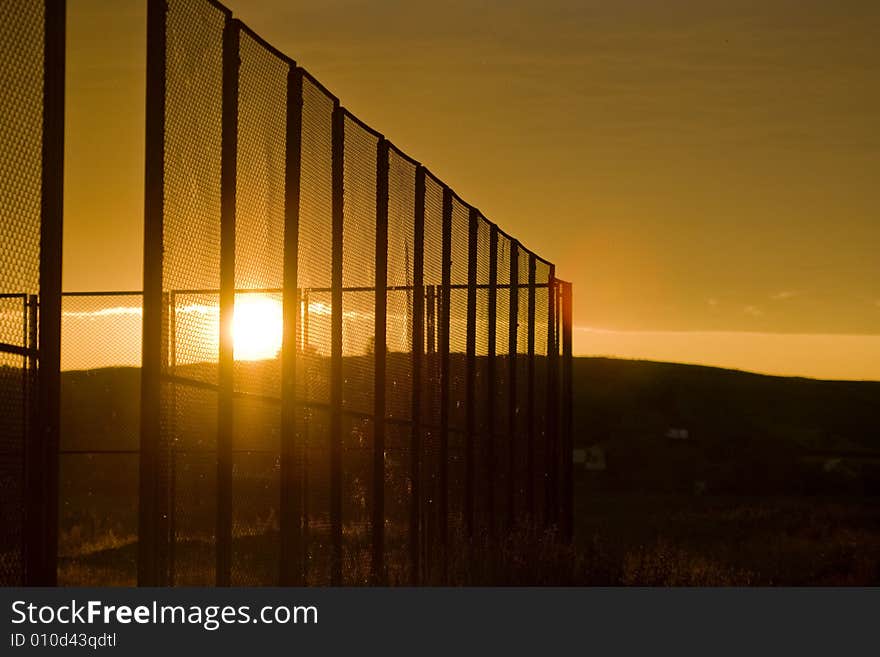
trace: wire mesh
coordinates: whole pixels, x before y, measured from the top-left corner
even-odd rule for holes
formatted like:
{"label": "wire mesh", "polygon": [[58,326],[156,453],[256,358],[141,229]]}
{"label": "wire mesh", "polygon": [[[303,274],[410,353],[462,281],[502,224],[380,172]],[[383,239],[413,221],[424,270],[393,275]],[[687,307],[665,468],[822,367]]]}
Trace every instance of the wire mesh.
{"label": "wire mesh", "polygon": [[[494,404],[495,416],[494,453],[496,466],[494,472],[495,499],[500,511],[505,510],[508,500],[508,488],[511,475],[509,464],[513,437],[509,421],[510,396],[510,375],[513,368],[513,360],[510,356],[509,339],[510,315],[510,268],[512,243],[506,235],[499,235],[497,247],[497,263],[496,330],[495,397],[490,403]],[[499,520],[505,517],[506,513],[498,513]]]}
{"label": "wire mesh", "polygon": [[409,542],[409,523],[413,500],[411,475],[413,422],[418,420],[412,418],[413,372],[413,339],[415,199],[416,165],[392,149],[389,158],[388,256],[386,336],[388,351],[386,369],[386,418],[384,487],[386,560],[389,582],[409,583],[411,576],[407,553]]}
{"label": "wire mesh", "polygon": [[233,324],[234,388],[238,392],[270,399],[237,398],[234,412],[231,583],[246,585],[274,584],[278,582],[280,551],[279,513],[280,493],[280,412],[281,382],[280,354],[283,331],[282,296],[284,255],[287,94],[288,64],[246,31],[241,30],[239,44],[239,67],[235,241],[235,304]]}
{"label": "wire mesh", "polygon": [[[415,512],[422,574],[437,573],[437,545],[446,543],[445,524],[456,538],[464,527],[467,453],[474,454],[475,511],[480,530],[499,512],[509,483],[515,487],[517,513],[524,514],[527,490],[547,475],[547,456],[528,443],[530,435],[543,446],[545,411],[528,395],[546,379],[549,293],[544,286],[533,298],[537,323],[529,327],[529,253],[504,235],[498,235],[496,295],[490,309],[491,224],[480,217],[476,226],[476,288],[468,292],[471,208],[453,194],[451,198],[451,252],[448,264],[442,261],[444,195],[450,191],[429,173],[425,178],[423,292],[414,288],[417,165],[392,147],[388,159],[388,240],[387,289],[376,290],[377,210],[385,203],[378,195],[379,136],[355,118],[309,74],[302,72],[302,124],[300,128],[297,286],[301,301],[296,321],[296,440],[303,448],[296,479],[301,482],[305,582],[313,585],[335,581],[332,499],[341,499],[342,581],[351,584],[370,583],[375,493],[384,492],[385,562],[381,574],[391,583],[411,582],[410,519]],[[167,342],[162,407],[170,552],[167,557],[174,583],[211,583],[217,539],[217,370],[220,269],[220,172],[222,167],[223,31],[231,16],[210,0],[170,0],[167,20],[164,238]],[[280,371],[285,205],[291,144],[287,144],[287,82],[290,63],[242,26],[239,43],[236,156],[234,374],[232,513],[232,584],[264,584],[277,582],[280,554]],[[331,371],[341,372],[342,476],[334,480],[331,469]],[[341,261],[334,249],[334,113],[341,117]],[[416,293],[424,293],[422,379],[413,380],[413,316]],[[385,295],[386,379],[376,382],[376,294]],[[511,250],[518,249],[517,311],[513,359],[509,354]],[[441,417],[441,351],[443,322],[448,320],[448,418]],[[374,442],[378,421],[384,429],[384,479],[374,480]],[[419,499],[413,500],[411,468],[414,424],[420,440]],[[374,417],[376,383],[385,388],[384,416]],[[341,352],[332,353],[332,320],[342,323]],[[468,296],[477,305],[473,334],[468,335]],[[474,344],[473,388],[468,388],[468,344]],[[421,391],[421,417],[411,418],[414,390]],[[468,416],[473,418],[474,452],[467,452]],[[529,369],[529,335],[534,335],[537,359]],[[334,287],[333,262],[341,263],[341,287]],[[495,334],[494,359],[490,367],[490,320]],[[513,400],[509,384],[515,371],[517,382]],[[448,500],[448,517],[441,517],[442,499]],[[443,280],[444,264],[449,267],[449,285]],[[536,456],[542,465],[528,470]],[[550,274],[541,268],[539,282]],[[448,420],[448,435],[439,432]]]}
{"label": "wire mesh", "polygon": [[3,82],[0,91],[0,341],[4,346],[0,351],[0,490],[0,525],[3,529],[0,545],[0,585],[15,585],[24,583],[23,536],[25,437],[28,428],[28,408],[32,381],[28,375],[26,358],[11,352],[10,347],[24,348],[28,346],[29,329],[25,309],[26,295],[40,292],[40,230],[41,224],[44,33],[45,14],[44,3],[38,0],[19,3],[5,2],[0,5],[0,76]]}
{"label": "wire mesh", "polygon": [[441,467],[440,402],[440,376],[439,339],[440,300],[442,277],[442,256],[443,186],[431,176],[426,176],[425,184],[424,265],[425,301],[425,358],[422,376],[422,455],[420,467],[420,520],[421,532],[420,559],[426,571],[431,570],[440,536],[440,471]]}
{"label": "wire mesh", "polygon": [[469,403],[473,404],[474,412],[474,499],[475,525],[478,530],[485,530],[491,513],[489,506],[492,497],[488,488],[493,485],[490,476],[491,469],[490,458],[494,461],[494,452],[490,449],[489,420],[490,411],[488,358],[489,350],[489,297],[490,251],[490,225],[480,216],[477,223],[476,300],[474,389]]}
{"label": "wire mesh", "polygon": [[517,389],[516,414],[514,433],[515,470],[513,474],[516,485],[516,496],[514,503],[517,516],[520,521],[525,521],[528,508],[528,481],[531,476],[529,471],[530,447],[528,438],[529,432],[529,396],[528,337],[529,329],[528,308],[529,252],[518,244],[517,262],[518,266],[518,318],[516,364],[517,371],[516,375]]}
{"label": "wire mesh", "polygon": [[549,384],[548,354],[549,316],[549,290],[550,268],[547,263],[537,259],[535,274],[535,325],[534,348],[535,355],[534,374],[535,379],[533,404],[534,412],[533,418],[534,464],[535,513],[542,518],[546,508],[545,499],[550,471],[550,457],[547,410],[546,391]]}
{"label": "wire mesh", "polygon": [[62,311],[61,378],[61,435],[58,582],[63,585],[133,585],[136,581],[137,528],[138,483],[140,402],[141,294],[132,292],[112,294],[68,294],[63,297]]}
{"label": "wire mesh", "polygon": [[347,115],[344,122],[343,197],[343,259],[342,334],[343,410],[355,413],[346,417],[343,426],[343,577],[347,583],[366,583],[364,575],[369,569],[369,527],[373,480],[372,465],[373,430],[372,423],[356,414],[372,413],[374,396],[375,281],[377,149],[378,138]]}
{"label": "wire mesh", "polygon": [[190,386],[186,382],[217,384],[218,376],[223,74],[223,37],[229,15],[205,0],[168,0],[166,22],[163,242],[163,285],[168,302],[165,310],[169,336],[164,372],[177,378],[162,384],[162,401],[160,451],[160,514],[167,515],[162,531],[167,531],[169,582],[181,585],[203,585],[215,582],[214,558],[216,543],[216,455],[217,391]]}

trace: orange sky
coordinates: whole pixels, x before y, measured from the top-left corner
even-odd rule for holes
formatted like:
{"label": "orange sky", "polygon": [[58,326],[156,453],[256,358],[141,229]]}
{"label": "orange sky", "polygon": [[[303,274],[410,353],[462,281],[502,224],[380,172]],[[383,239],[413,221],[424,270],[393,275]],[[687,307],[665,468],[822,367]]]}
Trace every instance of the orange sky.
{"label": "orange sky", "polygon": [[[880,4],[875,1],[763,0],[587,0],[406,2],[245,0],[227,2],[241,19],[313,72],[356,113],[420,160],[524,244],[557,263],[560,275],[576,283],[575,353],[679,360],[822,378],[880,378],[880,185],[880,138],[876,129],[880,106]],[[139,289],[141,270],[145,0],[79,0],[69,3],[65,279],[66,289]]]}

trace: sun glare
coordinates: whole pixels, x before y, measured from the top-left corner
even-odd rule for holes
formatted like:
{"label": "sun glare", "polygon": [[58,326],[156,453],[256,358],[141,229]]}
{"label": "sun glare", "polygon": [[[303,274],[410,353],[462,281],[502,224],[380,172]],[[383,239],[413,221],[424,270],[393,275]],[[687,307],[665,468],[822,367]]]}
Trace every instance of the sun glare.
{"label": "sun glare", "polygon": [[233,325],[233,342],[235,359],[248,361],[272,359],[277,357],[281,349],[283,325],[282,305],[280,301],[269,296],[258,294],[239,294],[236,298]]}

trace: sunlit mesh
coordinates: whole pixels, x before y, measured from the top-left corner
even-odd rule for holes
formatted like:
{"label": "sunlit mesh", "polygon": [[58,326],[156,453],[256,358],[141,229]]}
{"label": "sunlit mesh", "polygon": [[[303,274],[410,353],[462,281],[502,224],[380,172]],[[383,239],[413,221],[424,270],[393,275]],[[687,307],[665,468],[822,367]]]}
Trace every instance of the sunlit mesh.
{"label": "sunlit mesh", "polygon": [[452,247],[450,305],[449,331],[450,371],[449,379],[450,397],[450,427],[463,432],[466,428],[466,379],[467,320],[468,245],[469,239],[469,208],[454,197],[453,201],[451,243]]}
{"label": "sunlit mesh", "polygon": [[[346,115],[344,122],[343,197],[343,267],[342,330],[343,410],[357,413],[372,413],[374,396],[375,332],[375,269],[377,153],[378,138]],[[372,483],[373,423],[357,415],[347,415],[343,422],[343,578],[348,583],[365,583],[364,576],[369,573],[370,537],[369,529]]]}
{"label": "sunlit mesh", "polygon": [[412,373],[412,347],[414,238],[415,165],[392,150],[389,159],[388,261],[387,278],[388,283],[386,328],[388,352],[386,391],[386,416],[397,419],[409,419],[411,412]]}
{"label": "sunlit mesh", "polygon": [[[386,172],[379,172],[386,144],[306,73],[283,58],[210,0],[170,0],[167,18],[163,305],[164,318],[160,495],[158,529],[169,534],[167,554],[156,556],[174,584],[210,584],[228,574],[216,572],[218,514],[232,513],[231,584],[276,584],[288,555],[280,553],[281,536],[291,536],[279,511],[283,487],[299,486],[303,563],[294,566],[310,585],[331,583],[340,565],[343,583],[442,581],[443,546],[464,538],[467,487],[471,488],[476,532],[485,531],[490,518],[507,518],[509,491],[514,490],[516,520],[524,520],[528,483],[538,504],[549,472],[546,450],[549,306],[546,285],[549,269],[541,263],[535,295],[535,360],[529,360],[529,252],[499,234],[494,306],[490,308],[491,223],[479,216],[472,245],[471,207],[451,193],[451,261],[442,263],[445,184],[426,172],[424,209],[416,206],[418,165],[390,146]],[[218,393],[222,100],[224,27],[239,33],[235,202],[235,282],[232,509],[217,507],[217,429]],[[281,340],[285,220],[297,218],[295,365],[295,459],[291,478],[281,480]],[[377,214],[386,199],[376,197],[387,172],[387,289],[376,289]],[[376,381],[377,294],[385,295],[385,381]],[[384,561],[374,564],[374,509],[383,496]],[[341,422],[335,425],[330,393],[333,358],[341,371]],[[378,480],[373,469],[378,427],[384,435],[384,475]],[[420,379],[414,378],[413,333],[417,321],[422,325]],[[336,492],[341,498],[341,546],[336,542],[330,504]],[[441,417],[441,363],[447,355],[448,417]],[[334,209],[342,209],[341,253],[334,253]],[[511,292],[518,302],[512,359],[509,332]],[[334,318],[342,324],[341,354],[333,354],[331,330]],[[423,252],[423,290],[415,290],[416,252]],[[332,471],[331,446],[341,440],[341,472]],[[415,244],[415,219],[424,210],[424,243]],[[511,291],[511,249],[518,249],[517,286]],[[470,288],[469,251],[476,250],[476,288]],[[333,289],[332,263],[341,263],[342,289]],[[299,162],[299,189],[286,187],[298,177],[286,170],[287,162]],[[384,388],[385,408],[376,409],[376,384]],[[293,118],[302,118],[299,134],[287,141]],[[415,390],[421,393],[420,417],[412,417]],[[468,324],[469,302],[476,302],[475,324]],[[300,77],[302,97],[287,97]],[[298,192],[299,208],[285,207],[293,192]],[[529,373],[534,372],[535,398],[529,399]],[[419,572],[412,571],[414,546],[420,556]],[[444,326],[447,330],[449,354],[442,354]],[[450,285],[443,285],[444,267],[449,267]],[[341,120],[342,131],[334,131],[334,115]],[[341,168],[334,167],[333,156],[342,154]],[[445,470],[448,488],[439,488]],[[336,474],[342,490],[332,490]],[[465,468],[470,453],[474,470]],[[341,308],[332,307],[341,292]]]}
{"label": "sunlit mesh", "polygon": [[[216,384],[219,324],[221,156],[223,73],[223,35],[228,16],[205,0],[169,0],[166,18],[166,66],[163,235],[163,283],[168,341],[165,371],[177,378]],[[168,533],[167,555],[163,555],[171,584],[198,585],[214,583],[217,392],[178,383],[162,383],[162,402],[159,479],[163,499],[159,501],[161,531]]]}
{"label": "sunlit mesh", "polygon": [[0,582],[0,586],[23,584],[22,540],[24,497],[24,443],[28,425],[29,408],[35,391],[35,378],[28,375],[26,358],[10,352],[10,347],[38,347],[28,341],[27,294],[38,294],[40,290],[40,229],[41,223],[44,18],[43,1],[29,0],[25,2],[3,2],[0,6],[0,151],[0,344],[0,468]]}
{"label": "sunlit mesh", "polygon": [[422,435],[420,475],[420,524],[422,528],[422,540],[420,550],[426,569],[431,568],[431,559],[439,541],[440,466],[440,422],[440,372],[439,343],[440,299],[442,276],[442,253],[443,189],[440,183],[429,175],[425,178],[425,223],[424,282],[426,287],[425,306],[425,358],[422,376],[422,420],[424,428]]}
{"label": "sunlit mesh", "polygon": [[219,313],[220,199],[222,87],[222,44],[225,14],[205,0],[169,0],[166,24],[167,38],[166,59],[163,289],[175,294],[176,330],[174,339],[178,365],[200,364],[184,372],[186,376],[216,383],[216,367],[203,365],[216,362]]}
{"label": "sunlit mesh", "polygon": [[388,260],[387,278],[389,290],[387,295],[386,337],[388,349],[386,368],[386,417],[399,422],[386,422],[384,495],[385,499],[385,542],[390,583],[409,583],[409,576],[407,555],[409,523],[412,500],[411,473],[412,437],[414,429],[412,422],[413,367],[414,235],[416,165],[391,149],[389,157]]}
{"label": "sunlit mesh", "polygon": [[283,320],[282,296],[284,251],[287,91],[288,64],[244,31],[240,32],[235,244],[235,313],[233,332],[235,390],[250,395],[259,395],[268,399],[246,398],[236,400],[234,416],[232,539],[232,584],[243,585],[277,584],[280,552],[279,515],[280,487],[280,405],[281,391],[280,356]]}

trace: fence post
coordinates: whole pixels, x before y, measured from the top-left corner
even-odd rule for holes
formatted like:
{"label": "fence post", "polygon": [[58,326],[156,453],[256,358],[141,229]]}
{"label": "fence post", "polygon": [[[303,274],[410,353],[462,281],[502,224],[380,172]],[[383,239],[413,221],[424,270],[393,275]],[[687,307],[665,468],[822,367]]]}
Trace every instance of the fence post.
{"label": "fence post", "polygon": [[475,397],[476,357],[477,255],[479,214],[476,209],[470,207],[469,216],[468,262],[466,326],[466,362],[465,385],[466,435],[465,454],[465,488],[464,505],[465,527],[468,538],[473,535],[474,523],[475,447],[476,419],[476,402]]}
{"label": "fence post", "polygon": [[[302,542],[302,576],[304,585],[308,580],[308,554],[310,539],[310,502],[309,498],[310,488],[310,467],[309,456],[311,407],[305,406],[304,411],[305,418],[301,428],[301,465],[297,467],[301,480],[301,507],[302,518],[301,522]],[[304,367],[303,378],[303,399],[306,403],[310,398],[309,380],[310,374],[308,348],[310,341],[310,289],[299,288],[298,292],[301,298],[302,315],[301,322],[302,355]]]}
{"label": "fence post", "polygon": [[528,266],[528,292],[527,373],[527,409],[526,413],[527,431],[527,458],[526,503],[529,519],[532,523],[536,520],[535,494],[535,482],[537,470],[535,460],[535,431],[536,427],[535,396],[535,316],[536,298],[535,294],[536,256],[530,252]]}
{"label": "fence post", "polygon": [[389,195],[389,142],[382,137],[377,143],[376,174],[375,285],[374,391],[373,476],[373,501],[371,529],[372,539],[371,579],[374,584],[383,583],[385,574],[384,559],[385,475],[386,387],[387,353],[387,303],[388,217]]}
{"label": "fence post", "polygon": [[548,321],[546,376],[546,409],[545,413],[546,451],[545,465],[546,469],[545,490],[545,526],[554,525],[558,522],[559,455],[558,428],[558,354],[556,346],[556,299],[555,266],[551,265],[547,281]]}
{"label": "fence post", "polygon": [[285,164],[285,192],[282,305],[283,323],[281,365],[281,459],[280,538],[281,546],[279,578],[281,584],[287,586],[303,585],[302,502],[302,484],[299,468],[301,460],[298,456],[302,448],[296,436],[297,424],[296,368],[298,323],[300,308],[300,297],[298,285],[298,244],[301,174],[302,70],[290,64],[287,77]]}
{"label": "fence post", "polygon": [[232,482],[233,462],[232,457],[234,410],[234,375],[233,320],[235,300],[235,266],[237,143],[239,43],[239,22],[227,16],[223,39],[223,79],[222,102],[221,177],[220,291],[219,300],[219,341],[217,467],[216,579],[217,586],[229,586],[231,582],[232,532]]}
{"label": "fence post", "polygon": [[494,223],[490,228],[488,298],[488,340],[486,373],[488,390],[486,394],[488,398],[485,455],[487,466],[487,524],[490,535],[494,534],[496,521],[495,516],[495,499],[496,477],[495,450],[496,430],[496,399],[497,393],[496,378],[497,374],[496,359],[497,324],[497,266],[498,230]]}
{"label": "fence post", "polygon": [[166,19],[167,5],[165,0],[148,0],[147,32],[145,176],[142,348],[139,491],[138,586],[155,586],[160,584],[156,567],[157,550],[156,503],[158,499],[158,449],[160,438],[162,325],[164,168],[166,59]]}
{"label": "fence post", "polygon": [[450,333],[451,269],[452,191],[444,185],[443,192],[442,217],[442,273],[441,277],[438,346],[440,365],[440,438],[439,471],[439,540],[442,550],[442,579],[446,579],[448,563],[448,466],[450,379]]}
{"label": "fence post", "polygon": [[44,18],[43,99],[42,131],[39,324],[39,365],[37,391],[37,423],[34,428],[37,433],[37,468],[31,468],[31,504],[36,513],[30,514],[28,558],[32,567],[26,569],[26,583],[52,586],[57,582],[59,445],[60,441],[60,370],[63,198],[66,12],[66,0],[46,0]]}
{"label": "fence post", "polygon": [[[155,530],[156,534],[155,559],[155,567],[158,581],[164,586],[170,584],[171,552],[171,529],[173,494],[171,463],[173,442],[165,432],[161,432],[156,450],[156,485],[157,497],[155,503]],[[160,351],[161,374],[167,373],[172,362],[173,343],[172,335],[172,298],[176,295],[172,292],[162,291],[162,298],[161,353]],[[176,405],[176,389],[172,389],[171,394],[162,398],[162,414],[173,426],[177,422]]]}
{"label": "fence post", "polygon": [[425,329],[424,249],[425,195],[425,169],[420,164],[415,171],[413,275],[412,356],[411,459],[410,470],[411,486],[409,536],[410,585],[418,586],[420,571],[420,525],[419,520],[421,492],[421,479],[420,475],[422,434],[422,396]]}
{"label": "fence post", "polygon": [[519,365],[518,346],[519,282],[519,246],[516,241],[510,240],[510,250],[509,322],[508,343],[509,360],[508,375],[508,434],[509,447],[508,454],[508,473],[507,528],[512,529],[516,522],[516,513],[515,504],[517,481],[517,451],[518,431],[517,420],[518,398],[518,369]]}
{"label": "fence post", "polygon": [[[177,532],[176,527],[176,484],[177,480],[176,467],[176,448],[173,441],[169,441],[167,449],[170,462],[168,478],[167,513],[168,517],[167,521],[168,531],[166,564],[162,571],[166,579],[164,583],[170,586],[175,586]],[[177,308],[176,291],[167,292],[167,330],[168,368],[172,375],[177,375],[177,316]],[[176,421],[178,408],[177,403],[177,387],[171,387],[170,416]]]}
{"label": "fence post", "polygon": [[40,416],[43,401],[40,389],[39,366],[39,295],[23,295],[24,315],[24,345],[26,349],[24,356],[22,377],[24,397],[22,424],[24,431],[22,438],[24,487],[21,502],[24,506],[22,513],[23,524],[22,529],[23,584],[29,586],[45,585],[44,539],[45,523],[44,515],[45,455],[44,426]]}
{"label": "fence post", "polygon": [[562,384],[563,388],[562,401],[562,453],[564,471],[563,478],[564,511],[563,526],[563,535],[570,542],[573,538],[573,468],[572,459],[573,437],[572,410],[573,406],[572,353],[572,288],[571,283],[565,281],[562,285],[562,303],[563,307],[562,320]]}
{"label": "fence post", "polygon": [[342,582],[342,450],[343,342],[343,220],[344,150],[344,112],[340,106],[338,100],[334,100],[332,120],[332,160],[331,164],[332,186],[332,244],[331,267],[331,370],[330,393],[330,460],[331,506],[330,510],[332,542],[331,584],[339,586]]}

